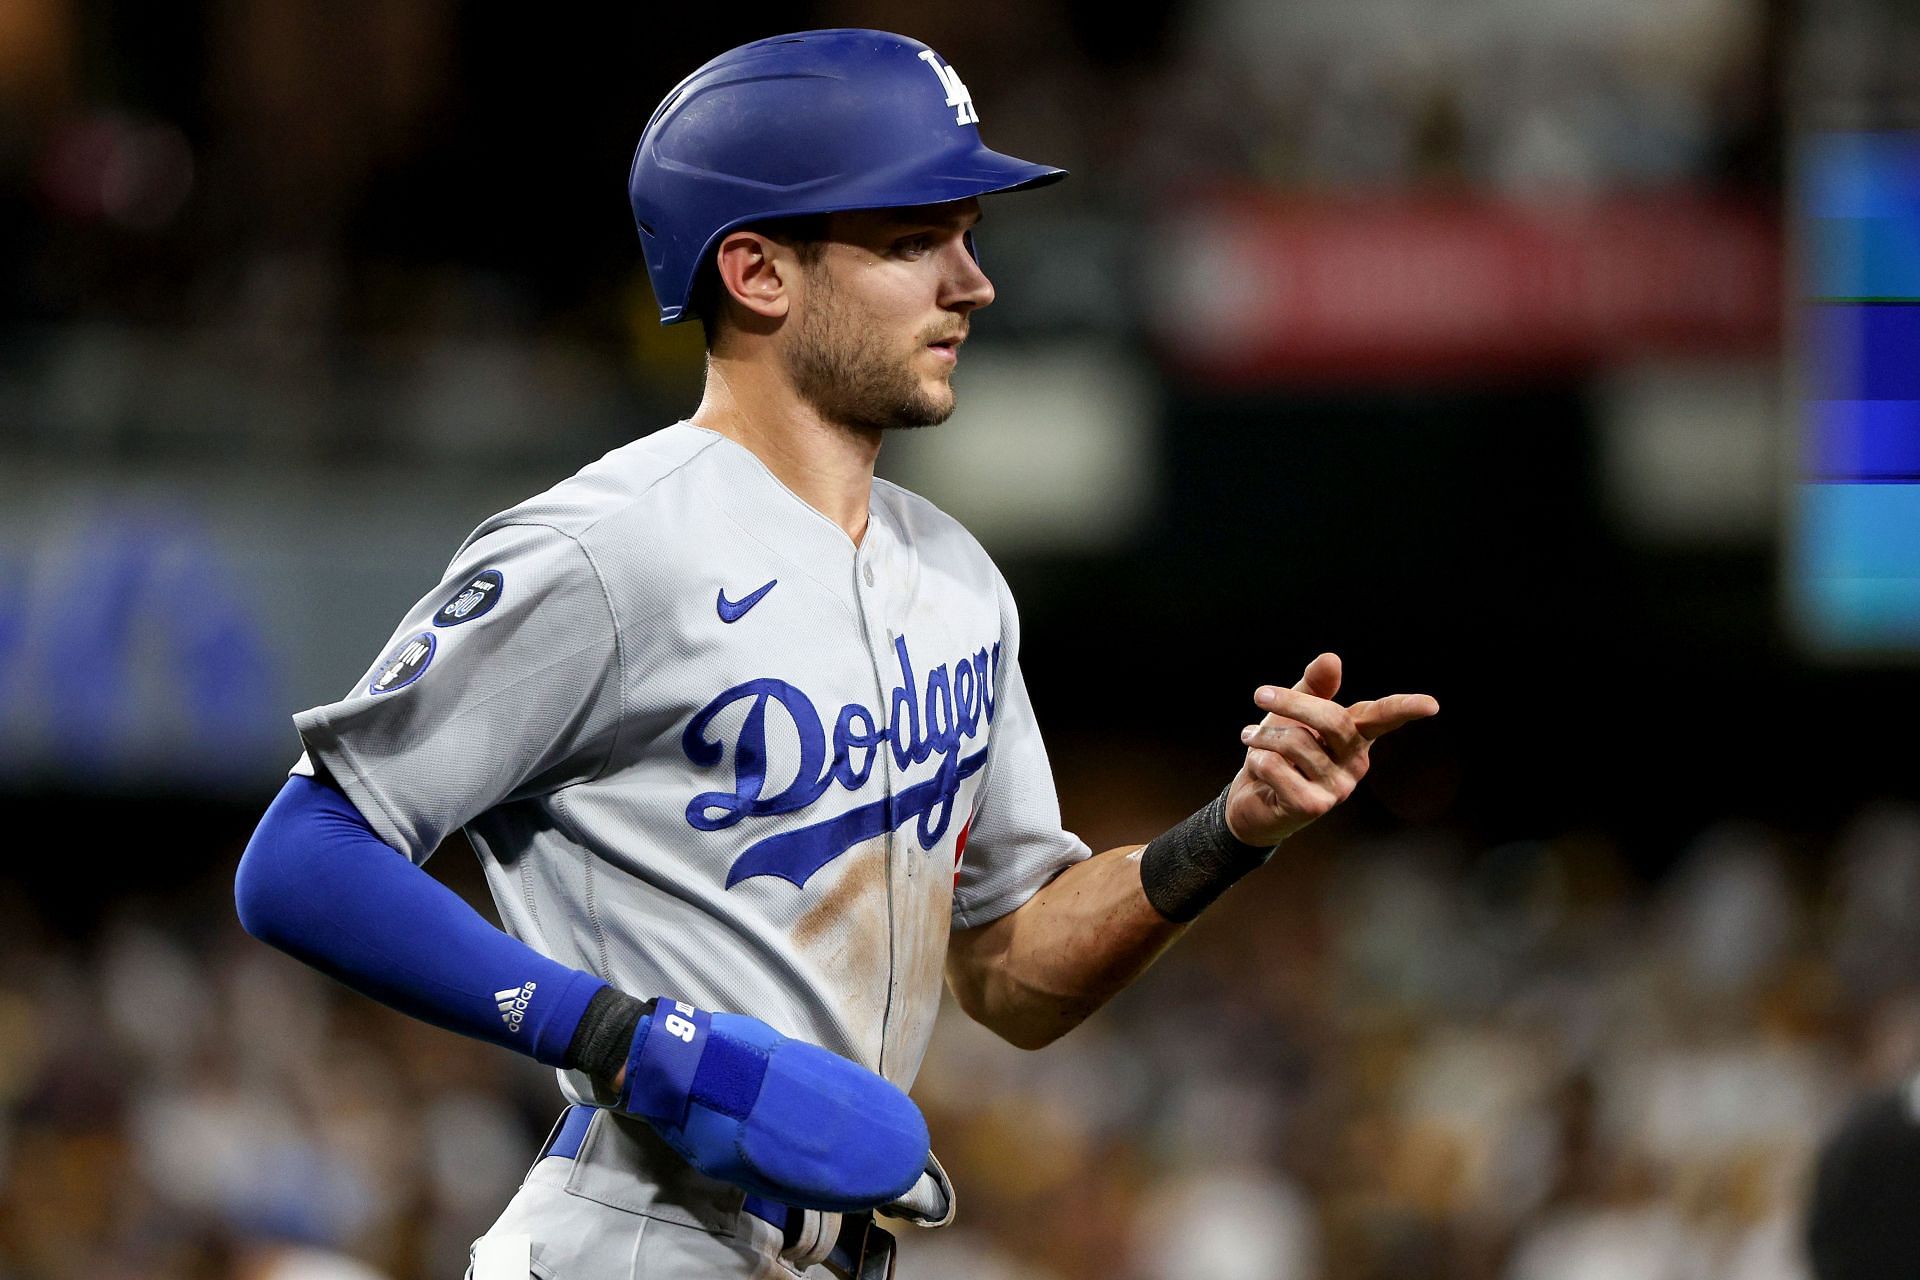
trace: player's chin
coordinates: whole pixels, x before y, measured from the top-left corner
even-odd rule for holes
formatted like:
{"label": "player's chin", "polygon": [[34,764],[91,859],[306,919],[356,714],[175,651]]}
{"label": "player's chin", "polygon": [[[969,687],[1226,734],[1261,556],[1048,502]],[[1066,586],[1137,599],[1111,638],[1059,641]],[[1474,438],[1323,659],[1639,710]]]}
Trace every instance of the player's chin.
{"label": "player's chin", "polygon": [[943,379],[926,385],[922,408],[926,425],[936,425],[943,422],[953,414],[958,400],[952,387]]}
{"label": "player's chin", "polygon": [[953,413],[956,401],[951,388],[941,383],[922,383],[920,394],[897,401],[888,417],[888,427],[895,429],[909,429],[936,426],[946,421]]}

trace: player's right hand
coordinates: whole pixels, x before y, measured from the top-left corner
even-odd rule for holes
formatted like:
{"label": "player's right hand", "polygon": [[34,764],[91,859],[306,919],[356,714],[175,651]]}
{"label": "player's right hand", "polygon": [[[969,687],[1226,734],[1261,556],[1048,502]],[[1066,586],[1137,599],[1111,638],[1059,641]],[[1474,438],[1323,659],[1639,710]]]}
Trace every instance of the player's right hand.
{"label": "player's right hand", "polygon": [[1428,694],[1397,694],[1344,707],[1333,701],[1342,681],[1342,663],[1337,654],[1324,653],[1315,658],[1292,689],[1267,685],[1256,692],[1255,704],[1266,713],[1261,722],[1242,730],[1241,740],[1247,749],[1244,765],[1228,791],[1226,816],[1230,832],[1245,844],[1272,846],[1346,801],[1369,769],[1369,749],[1375,740],[1407,724],[1439,713],[1439,702]]}
{"label": "player's right hand", "polygon": [[788,1206],[846,1212],[868,1210],[907,1195],[928,1165],[929,1134],[919,1109],[900,1088],[859,1064],[814,1045],[784,1037],[762,1021],[745,1015],[707,1012],[662,997],[636,1030],[620,1091],[619,1109],[646,1119],[670,1146],[699,1171]]}

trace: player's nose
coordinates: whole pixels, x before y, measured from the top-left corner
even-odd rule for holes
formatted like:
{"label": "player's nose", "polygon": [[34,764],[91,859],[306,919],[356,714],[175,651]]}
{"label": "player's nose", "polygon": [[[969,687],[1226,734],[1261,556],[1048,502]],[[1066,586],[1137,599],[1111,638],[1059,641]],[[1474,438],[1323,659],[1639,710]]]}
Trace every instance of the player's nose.
{"label": "player's nose", "polygon": [[995,299],[994,286],[970,251],[957,241],[947,253],[949,264],[943,305],[950,309],[970,310],[988,305]]}

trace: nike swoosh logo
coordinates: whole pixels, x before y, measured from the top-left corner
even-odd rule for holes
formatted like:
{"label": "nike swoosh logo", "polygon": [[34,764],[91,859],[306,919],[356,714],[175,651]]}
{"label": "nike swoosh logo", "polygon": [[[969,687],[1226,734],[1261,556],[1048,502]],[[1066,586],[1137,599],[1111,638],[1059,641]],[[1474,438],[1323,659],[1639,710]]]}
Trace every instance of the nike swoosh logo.
{"label": "nike swoosh logo", "polygon": [[749,611],[777,585],[777,579],[769,582],[737,602],[730,602],[725,595],[724,587],[719,590],[716,601],[717,613],[723,623],[732,623],[737,621]]}

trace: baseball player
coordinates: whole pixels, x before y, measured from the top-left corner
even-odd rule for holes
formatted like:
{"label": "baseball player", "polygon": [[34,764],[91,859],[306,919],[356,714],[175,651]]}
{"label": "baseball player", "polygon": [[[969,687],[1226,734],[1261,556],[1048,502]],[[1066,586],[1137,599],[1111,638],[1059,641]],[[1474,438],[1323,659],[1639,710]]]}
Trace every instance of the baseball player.
{"label": "baseball player", "polygon": [[[251,841],[235,881],[240,916],[250,932],[398,1009],[556,1066],[569,1106],[504,1216],[475,1246],[472,1276],[612,1277],[887,1276],[894,1248],[871,1211],[936,1226],[952,1218],[954,1195],[909,1097],[946,979],[963,1010],[1020,1047],[1039,1048],[1076,1025],[1145,969],[1199,912],[1289,835],[1344,799],[1365,772],[1371,740],[1438,707],[1424,694],[1338,705],[1339,659],[1322,654],[1295,686],[1262,687],[1242,769],[1221,795],[1151,843],[1094,854],[1061,826],[1054,785],[1020,670],[1020,622],[1006,585],[980,544],[929,503],[872,475],[885,430],[941,423],[955,404],[950,380],[974,313],[995,296],[973,250],[981,196],[1047,185],[1065,172],[987,150],[960,74],[922,43],[878,31],[831,29],[758,41],[722,54],[672,90],[645,127],[631,171],[630,197],[664,323],[699,318],[710,346],[704,397],[691,417],[630,443],[475,530],[347,697],[295,716],[305,753]],[[453,829],[466,829],[506,928],[497,931],[419,866]]]}

